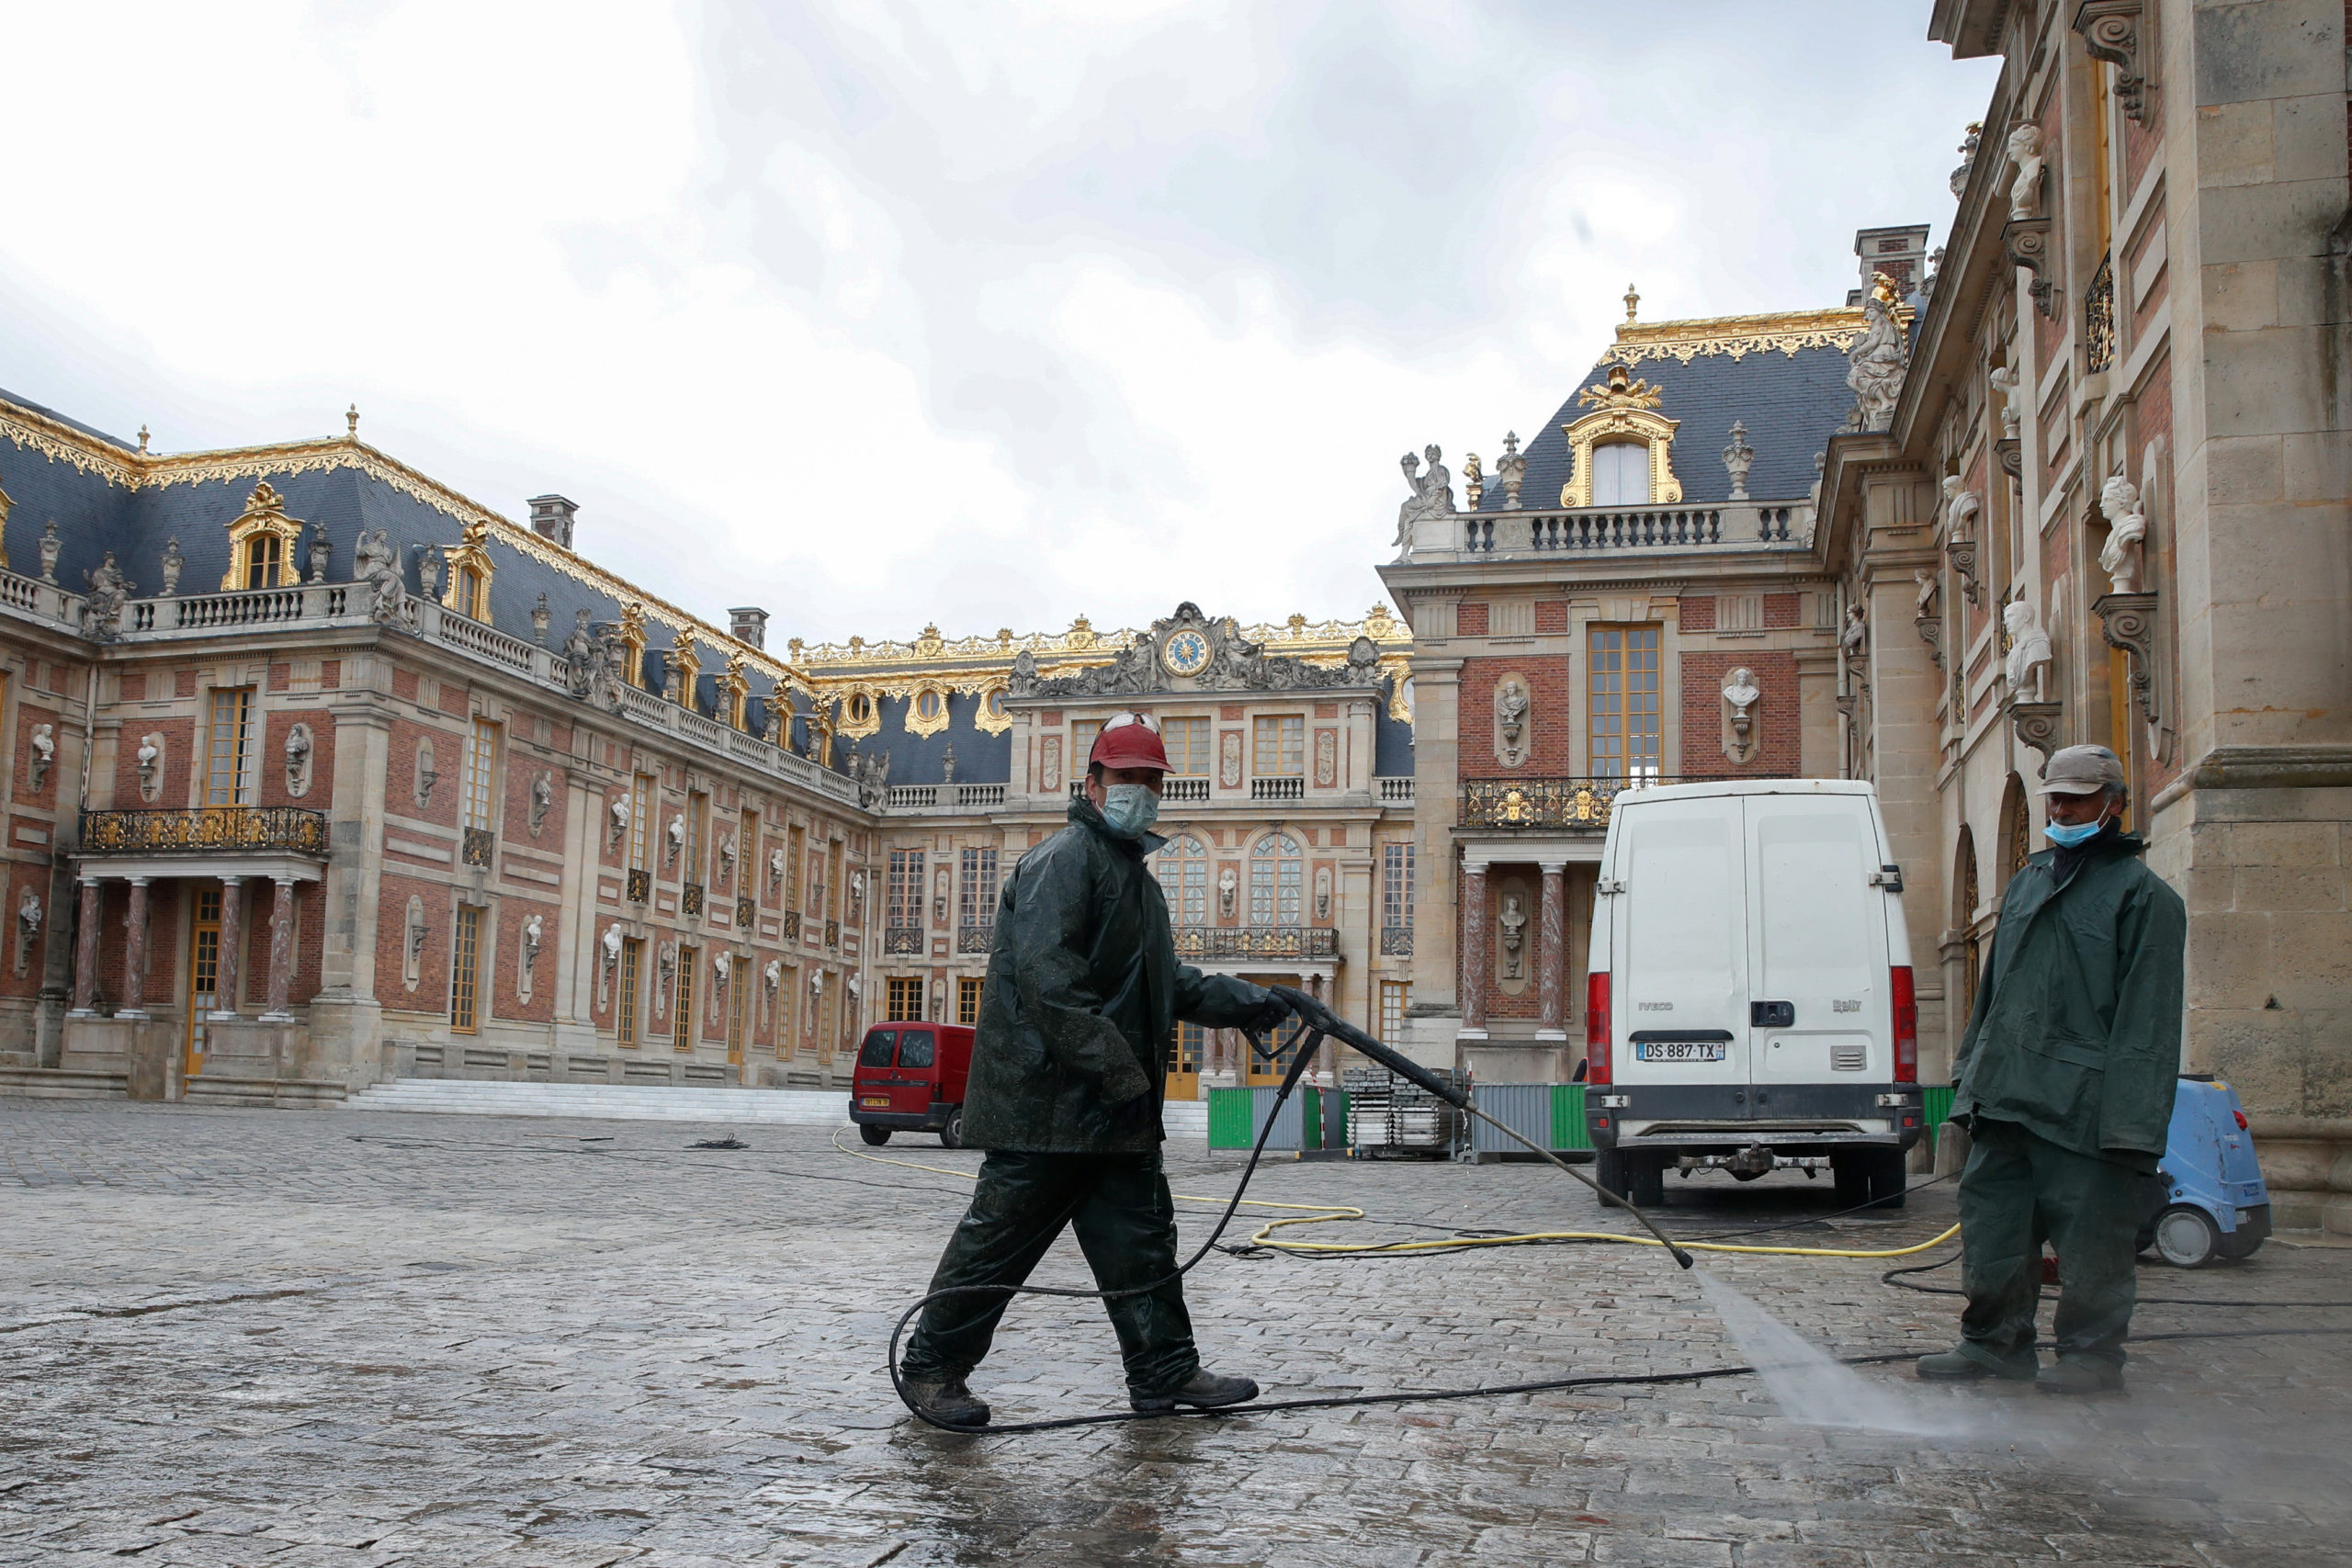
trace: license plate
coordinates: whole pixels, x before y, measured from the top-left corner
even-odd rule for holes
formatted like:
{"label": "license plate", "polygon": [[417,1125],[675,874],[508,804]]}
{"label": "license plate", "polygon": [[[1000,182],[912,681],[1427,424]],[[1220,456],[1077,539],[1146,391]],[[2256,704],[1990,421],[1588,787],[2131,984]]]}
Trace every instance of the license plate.
{"label": "license plate", "polygon": [[1636,1059],[1647,1062],[1718,1062],[1725,1059],[1726,1044],[1722,1042],[1636,1042]]}
{"label": "license plate", "polygon": [[861,1106],[866,1108],[880,1108],[887,1109],[890,1103],[888,1096],[871,1096],[862,1098],[860,1101]]}

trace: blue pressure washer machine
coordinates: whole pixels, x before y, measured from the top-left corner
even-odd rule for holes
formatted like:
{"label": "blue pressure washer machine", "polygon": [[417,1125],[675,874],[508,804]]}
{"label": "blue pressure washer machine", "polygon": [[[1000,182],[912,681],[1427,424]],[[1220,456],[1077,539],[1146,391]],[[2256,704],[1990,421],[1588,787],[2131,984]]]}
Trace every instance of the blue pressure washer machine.
{"label": "blue pressure washer machine", "polygon": [[2165,1260],[2180,1268],[2201,1268],[2217,1258],[2237,1259],[2250,1256],[2272,1231],[2269,1200],[2241,1103],[2230,1086],[2206,1074],[2180,1075],[2165,1153],[2157,1176],[2146,1179],[2143,1190],[2144,1216],[2136,1244],[2141,1251],[2154,1247]]}

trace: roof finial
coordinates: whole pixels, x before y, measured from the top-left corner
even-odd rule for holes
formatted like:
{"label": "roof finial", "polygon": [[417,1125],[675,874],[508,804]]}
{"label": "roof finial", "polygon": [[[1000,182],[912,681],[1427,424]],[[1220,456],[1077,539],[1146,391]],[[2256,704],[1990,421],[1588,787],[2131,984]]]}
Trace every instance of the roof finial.
{"label": "roof finial", "polygon": [[141,454],[145,455],[149,452],[150,432],[143,423],[138,433],[139,449]]}
{"label": "roof finial", "polygon": [[1628,288],[1623,298],[1626,312],[1626,323],[1631,324],[1636,321],[1637,308],[1640,297],[1634,284],[1629,282]]}
{"label": "roof finial", "polygon": [[359,416],[355,401],[346,409],[347,439],[356,440]]}

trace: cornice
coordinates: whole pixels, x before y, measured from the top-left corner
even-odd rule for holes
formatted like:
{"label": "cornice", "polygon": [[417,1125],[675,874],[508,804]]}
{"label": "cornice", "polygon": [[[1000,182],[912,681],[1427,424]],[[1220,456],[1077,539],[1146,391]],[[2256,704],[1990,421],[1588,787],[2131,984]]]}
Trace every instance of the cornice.
{"label": "cornice", "polygon": [[1804,348],[1826,347],[1848,351],[1868,325],[1861,309],[1840,306],[1816,310],[1667,321],[1621,323],[1603,361],[1634,366],[1647,358],[1672,357],[1686,364],[1699,355],[1722,355],[1739,360],[1748,354],[1778,350],[1790,358]]}

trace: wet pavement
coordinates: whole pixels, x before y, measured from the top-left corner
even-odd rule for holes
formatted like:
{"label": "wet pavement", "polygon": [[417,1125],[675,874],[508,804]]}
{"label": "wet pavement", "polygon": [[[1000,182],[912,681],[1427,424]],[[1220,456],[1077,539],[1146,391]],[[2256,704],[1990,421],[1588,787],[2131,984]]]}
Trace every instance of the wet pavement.
{"label": "wet pavement", "polygon": [[[2352,1337],[2249,1332],[2352,1323],[2352,1310],[2143,1305],[2128,1396],[2061,1403],[2024,1387],[1921,1387],[1901,1364],[1861,1373],[1917,1413],[1919,1435],[1796,1426],[1754,1378],[1125,1425],[972,1439],[910,1426],[882,1371],[888,1330],[927,1277],[978,1157],[903,1136],[880,1152],[939,1172],[853,1159],[823,1130],[0,1101],[0,1564],[806,1564],[1091,1563],[2233,1564],[2351,1563]],[[1741,1359],[1694,1285],[1648,1248],[1549,1246],[1341,1260],[1211,1256],[1188,1288],[1209,1364],[1257,1376],[1274,1398],[1700,1369]],[[1580,1186],[1548,1167],[1291,1161],[1261,1171],[1254,1197],[1363,1207],[1374,1221],[1293,1232],[1303,1239],[1381,1240],[1476,1228],[1618,1229]],[[1955,1300],[1883,1287],[1883,1261],[1715,1255],[1705,1266],[1815,1342],[1847,1354],[1942,1348],[1952,1338]],[[1115,1352],[1096,1305],[1021,1303],[974,1386],[1009,1421],[1123,1407]],[[1853,1248],[1905,1247],[1951,1224],[1949,1186],[1918,1191],[1900,1216],[1832,1219],[1828,1185],[1669,1183],[1669,1224],[1687,1233],[1796,1222],[1755,1242]],[[2245,1264],[2189,1274],[2143,1261],[2143,1297],[2352,1300],[2352,1252],[2270,1245]],[[1179,1143],[1170,1152],[1178,1191],[1227,1194],[1240,1161]],[[1086,1282],[1066,1239],[1040,1282]],[[749,1149],[687,1148],[732,1134]]]}

